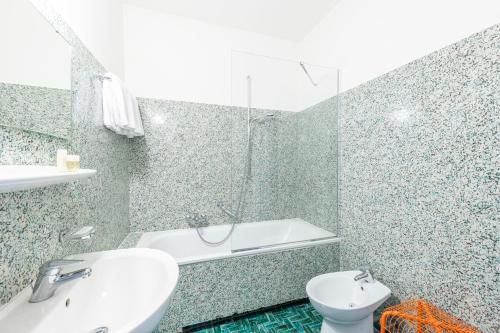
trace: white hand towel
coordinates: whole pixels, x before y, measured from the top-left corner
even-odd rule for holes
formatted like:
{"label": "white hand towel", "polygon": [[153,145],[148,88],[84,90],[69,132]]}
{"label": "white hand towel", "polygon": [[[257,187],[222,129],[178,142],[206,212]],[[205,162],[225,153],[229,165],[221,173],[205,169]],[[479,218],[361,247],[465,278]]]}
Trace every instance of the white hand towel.
{"label": "white hand towel", "polygon": [[125,108],[127,111],[127,117],[129,121],[128,128],[129,126],[130,131],[133,136],[143,136],[144,132],[141,118],[137,100],[133,94],[124,86],[124,92]]}
{"label": "white hand towel", "polygon": [[121,135],[125,135],[130,138],[137,136],[143,136],[144,132],[136,98],[134,97],[117,76],[107,72],[103,77],[103,123],[105,127]]}

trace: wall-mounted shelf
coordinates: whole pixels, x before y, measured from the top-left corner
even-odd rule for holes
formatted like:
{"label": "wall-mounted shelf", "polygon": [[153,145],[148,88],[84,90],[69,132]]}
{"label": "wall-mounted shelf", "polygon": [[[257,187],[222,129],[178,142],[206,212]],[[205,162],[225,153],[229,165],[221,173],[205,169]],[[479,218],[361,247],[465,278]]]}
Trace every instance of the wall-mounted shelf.
{"label": "wall-mounted shelf", "polygon": [[23,165],[0,165],[0,193],[13,192],[23,190],[49,186],[52,185],[66,183],[74,180],[78,180],[88,178],[96,174],[96,170],[84,169],[75,172],[61,171],[55,167],[49,166]]}

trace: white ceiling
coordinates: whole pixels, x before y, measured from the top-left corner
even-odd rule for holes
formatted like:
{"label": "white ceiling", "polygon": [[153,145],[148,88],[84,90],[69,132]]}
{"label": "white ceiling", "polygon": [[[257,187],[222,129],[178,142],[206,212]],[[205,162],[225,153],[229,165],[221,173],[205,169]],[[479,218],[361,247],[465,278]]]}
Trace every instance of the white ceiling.
{"label": "white ceiling", "polygon": [[295,41],[300,41],[322,20],[340,0],[123,0],[124,2],[155,10],[159,10],[168,13],[188,17],[206,22],[259,33]]}

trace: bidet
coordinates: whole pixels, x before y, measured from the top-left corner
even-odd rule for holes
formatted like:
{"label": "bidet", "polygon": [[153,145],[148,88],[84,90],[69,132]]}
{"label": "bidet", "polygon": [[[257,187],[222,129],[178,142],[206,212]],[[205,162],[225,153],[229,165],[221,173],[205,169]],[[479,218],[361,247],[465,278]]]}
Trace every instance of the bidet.
{"label": "bidet", "polygon": [[390,296],[391,290],[374,278],[373,282],[368,282],[363,276],[372,275],[365,271],[346,271],[325,274],[317,276],[312,279],[307,283],[306,290],[312,305],[324,318],[321,330],[321,333],[373,333],[373,312]]}

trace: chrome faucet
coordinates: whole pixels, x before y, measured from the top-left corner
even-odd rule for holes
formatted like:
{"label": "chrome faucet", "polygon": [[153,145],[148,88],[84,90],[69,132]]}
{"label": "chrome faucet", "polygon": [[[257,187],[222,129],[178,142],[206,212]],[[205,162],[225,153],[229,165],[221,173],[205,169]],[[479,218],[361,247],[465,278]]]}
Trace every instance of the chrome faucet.
{"label": "chrome faucet", "polygon": [[362,267],[358,270],[362,270],[360,271],[362,272],[354,277],[354,281],[358,281],[362,280],[362,282],[373,283],[374,281],[374,279],[371,273],[370,268],[371,267]]}
{"label": "chrome faucet", "polygon": [[33,287],[33,291],[31,296],[29,302],[34,303],[40,302],[48,299],[53,296],[57,288],[63,284],[76,279],[89,277],[92,271],[91,268],[86,268],[63,274],[60,273],[65,266],[82,262],[84,260],[53,260],[47,262],[40,266],[38,275],[35,283]]}
{"label": "chrome faucet", "polygon": [[202,214],[196,213],[189,213],[186,217],[187,222],[189,226],[196,228],[203,227],[205,227],[209,225],[209,221],[207,216]]}

